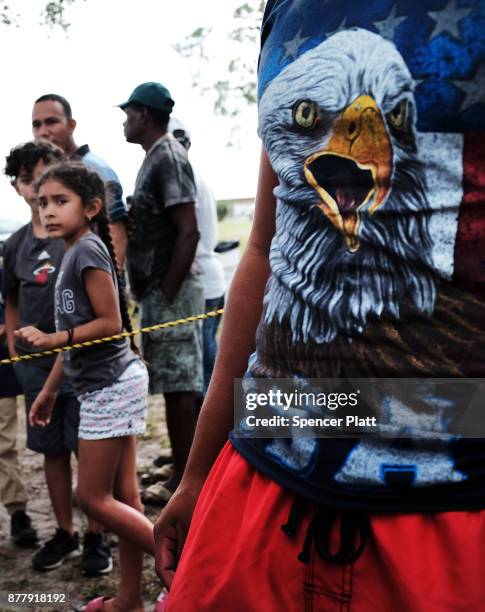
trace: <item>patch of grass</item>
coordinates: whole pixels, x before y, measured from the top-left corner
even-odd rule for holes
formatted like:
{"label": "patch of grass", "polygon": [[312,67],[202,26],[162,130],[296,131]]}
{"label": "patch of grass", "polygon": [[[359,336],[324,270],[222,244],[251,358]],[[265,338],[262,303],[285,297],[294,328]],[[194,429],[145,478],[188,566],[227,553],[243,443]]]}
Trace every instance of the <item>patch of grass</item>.
{"label": "patch of grass", "polygon": [[219,240],[239,240],[240,244],[240,251],[242,255],[246,245],[252,225],[252,221],[246,217],[226,217],[223,221],[218,224]]}
{"label": "patch of grass", "polygon": [[158,427],[158,424],[154,422],[154,419],[151,413],[149,412],[146,425],[146,431],[142,438],[145,440],[149,440],[157,437],[158,433],[157,431]]}
{"label": "patch of grass", "polygon": [[149,472],[153,467],[151,461],[150,463],[137,464],[137,474],[141,474]]}
{"label": "patch of grass", "polygon": [[116,596],[117,592],[117,585],[113,584],[108,584],[105,582],[100,584],[97,579],[93,584],[88,585],[82,592],[83,593],[82,598],[88,601],[97,597],[101,596],[108,597],[112,597]]}
{"label": "patch of grass", "polygon": [[163,436],[160,442],[160,449],[169,449],[171,448],[170,443],[170,439],[169,441],[168,437]]}
{"label": "patch of grass", "polygon": [[162,589],[162,585],[155,575],[155,578],[148,581],[148,583],[145,579],[143,590],[143,598],[154,602]]}
{"label": "patch of grass", "polygon": [[6,549],[2,549],[1,551],[0,549],[0,559],[5,560],[13,560],[17,557],[15,551],[11,551]]}

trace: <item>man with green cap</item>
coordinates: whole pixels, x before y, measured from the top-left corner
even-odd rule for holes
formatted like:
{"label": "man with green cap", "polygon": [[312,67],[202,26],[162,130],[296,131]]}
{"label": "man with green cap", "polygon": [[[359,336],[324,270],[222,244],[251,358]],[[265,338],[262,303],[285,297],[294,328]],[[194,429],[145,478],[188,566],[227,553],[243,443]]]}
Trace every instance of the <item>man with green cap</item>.
{"label": "man with green cap", "polygon": [[[127,267],[132,293],[140,305],[142,326],[149,326],[204,312],[204,297],[201,276],[194,268],[194,257],[199,237],[195,211],[196,191],[193,173],[185,149],[167,130],[169,119],[174,103],[168,90],[161,83],[149,82],[136,87],[126,102],[119,105],[125,112],[124,132],[127,142],[141,145],[147,154],[137,176],[130,213],[134,228],[129,240],[127,255]],[[151,393],[163,393],[165,397],[168,432],[173,450],[174,472],[167,482],[154,485],[144,492],[144,502],[165,503],[179,483],[187,460],[195,428],[198,395],[202,389],[203,377],[202,338],[200,323],[179,326],[143,335],[142,344],[143,355],[149,368]]]}

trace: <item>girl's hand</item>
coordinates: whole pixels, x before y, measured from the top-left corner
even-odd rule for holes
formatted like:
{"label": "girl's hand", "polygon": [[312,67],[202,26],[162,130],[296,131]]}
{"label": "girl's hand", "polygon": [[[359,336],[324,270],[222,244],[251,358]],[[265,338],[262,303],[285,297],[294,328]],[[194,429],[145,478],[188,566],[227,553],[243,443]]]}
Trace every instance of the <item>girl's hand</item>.
{"label": "girl's hand", "polygon": [[57,393],[47,391],[43,389],[39,393],[31,407],[29,414],[29,424],[32,426],[39,426],[44,427],[48,425],[50,421],[57,396]]}
{"label": "girl's hand", "polygon": [[55,339],[54,338],[55,334],[48,334],[43,332],[32,326],[27,326],[14,331],[15,336],[31,344],[33,347],[41,349],[48,350],[56,347]]}

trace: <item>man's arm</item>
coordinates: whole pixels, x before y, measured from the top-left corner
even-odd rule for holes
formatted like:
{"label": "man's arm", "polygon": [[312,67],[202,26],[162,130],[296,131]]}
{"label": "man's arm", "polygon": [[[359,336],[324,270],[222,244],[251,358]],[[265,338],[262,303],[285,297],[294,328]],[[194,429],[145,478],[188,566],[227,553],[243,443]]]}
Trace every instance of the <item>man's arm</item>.
{"label": "man's arm", "polygon": [[247,247],[230,288],[222,331],[221,340],[214,371],[198,422],[186,469],[180,485],[160,516],[155,527],[155,552],[157,573],[169,588],[183,546],[197,498],[204,482],[218,454],[227,440],[229,432],[233,426],[233,379],[242,377],[247,368],[248,359],[255,347],[255,334],[261,316],[264,291],[270,271],[269,262],[269,251],[275,228],[275,201],[273,190],[277,183],[277,179],[264,152],[262,152],[254,221]]}
{"label": "man's arm", "polygon": [[125,221],[120,220],[115,222],[110,222],[109,227],[111,237],[113,244],[116,257],[116,261],[119,272],[122,273],[125,263],[128,240]]}
{"label": "man's arm", "polygon": [[194,258],[199,237],[194,203],[186,203],[168,207],[167,212],[171,220],[176,227],[177,231],[177,238],[167,272],[163,280],[161,288],[165,297],[169,302],[173,302],[184,280],[187,276],[190,270]]}
{"label": "man's arm", "polygon": [[122,187],[117,176],[111,168],[106,165],[103,169],[103,173],[101,175],[105,181],[106,203],[109,221],[109,229],[115,252],[117,266],[120,273],[122,272],[124,267],[128,241],[126,225],[127,213],[126,207],[123,201],[123,192]]}
{"label": "man's arm", "polygon": [[214,370],[198,423],[196,434],[186,469],[187,478],[197,481],[204,481],[223,444],[227,441],[229,432],[233,426],[233,409],[234,379],[242,377],[247,369],[248,359],[255,348],[256,330],[261,317],[264,292],[270,271],[269,262],[269,250],[275,230],[275,202],[273,191],[277,184],[277,179],[264,152],[262,153],[254,222],[247,246],[231,286],[227,302],[219,347]]}

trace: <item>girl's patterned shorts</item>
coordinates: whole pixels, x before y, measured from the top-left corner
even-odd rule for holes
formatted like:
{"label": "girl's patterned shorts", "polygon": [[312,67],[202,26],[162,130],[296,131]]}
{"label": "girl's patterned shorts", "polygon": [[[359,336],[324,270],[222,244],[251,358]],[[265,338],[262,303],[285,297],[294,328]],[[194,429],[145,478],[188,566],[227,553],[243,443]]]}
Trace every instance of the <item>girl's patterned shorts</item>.
{"label": "girl's patterned shorts", "polygon": [[79,438],[86,440],[95,440],[141,434],[145,433],[147,412],[148,374],[145,365],[138,359],[131,363],[117,380],[109,386],[90,392],[82,394],[78,397],[80,404],[80,415]]}

